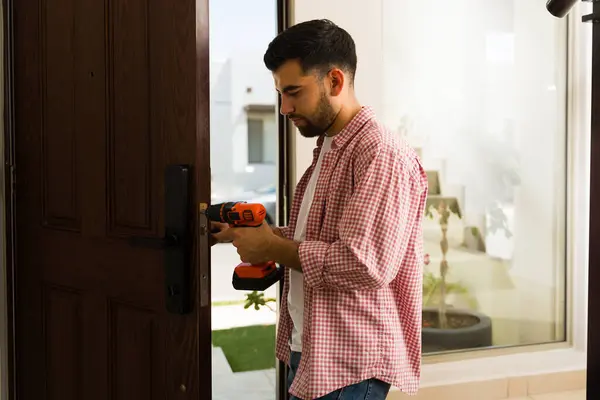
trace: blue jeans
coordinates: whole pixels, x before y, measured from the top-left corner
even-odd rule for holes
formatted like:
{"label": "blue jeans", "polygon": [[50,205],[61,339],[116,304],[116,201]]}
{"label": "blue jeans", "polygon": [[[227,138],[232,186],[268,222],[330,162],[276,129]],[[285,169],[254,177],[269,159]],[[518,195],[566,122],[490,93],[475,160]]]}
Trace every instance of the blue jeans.
{"label": "blue jeans", "polygon": [[[389,392],[391,385],[380,380],[372,378],[360,382],[337,390],[315,400],[384,400]],[[287,382],[288,391],[293,381],[300,362],[301,353],[297,352],[291,352],[290,367]],[[294,396],[290,395],[290,400],[302,400]],[[310,400],[308,399],[301,399],[304,400]]]}

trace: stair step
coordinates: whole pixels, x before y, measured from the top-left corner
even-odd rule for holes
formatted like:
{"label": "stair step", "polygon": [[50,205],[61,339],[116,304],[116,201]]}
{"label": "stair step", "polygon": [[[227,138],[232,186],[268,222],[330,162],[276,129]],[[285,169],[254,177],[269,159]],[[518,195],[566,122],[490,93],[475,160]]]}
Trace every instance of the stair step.
{"label": "stair step", "polygon": [[441,187],[439,175],[438,171],[435,170],[429,171],[430,170],[426,171],[428,183],[428,194],[431,195],[441,195]]}

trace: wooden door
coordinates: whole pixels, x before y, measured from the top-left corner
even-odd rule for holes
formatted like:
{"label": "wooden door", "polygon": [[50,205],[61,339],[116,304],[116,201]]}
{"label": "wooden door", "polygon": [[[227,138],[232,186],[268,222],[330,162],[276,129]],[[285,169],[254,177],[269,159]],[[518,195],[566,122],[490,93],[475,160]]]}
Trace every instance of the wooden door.
{"label": "wooden door", "polygon": [[[208,24],[208,0],[20,0],[10,3],[14,36],[14,139],[16,182],[16,248],[14,261],[16,392],[19,400],[102,400],[209,399],[211,387],[210,352],[209,249],[204,230],[198,228],[197,203],[210,201],[209,143]],[[169,224],[165,209],[171,190],[180,194],[189,187],[189,198],[169,203],[174,213],[188,212],[188,237],[179,232],[187,253],[158,247]],[[175,263],[188,256],[185,279],[190,288],[189,312],[168,311],[167,299],[177,300],[185,288],[165,285],[166,277],[177,270],[166,270],[165,260]],[[189,186],[166,181],[165,172],[170,165],[189,165]],[[191,209],[180,206],[188,200]]]}

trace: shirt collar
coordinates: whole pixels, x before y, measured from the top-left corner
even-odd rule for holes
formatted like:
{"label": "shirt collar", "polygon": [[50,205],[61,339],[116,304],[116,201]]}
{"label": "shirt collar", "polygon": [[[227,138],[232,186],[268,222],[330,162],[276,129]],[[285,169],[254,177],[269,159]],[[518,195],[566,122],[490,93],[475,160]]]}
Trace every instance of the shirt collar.
{"label": "shirt collar", "polygon": [[[363,106],[361,109],[340,132],[333,137],[332,145],[332,149],[342,146],[358,132],[368,121],[372,120],[375,116],[373,109],[368,106]],[[320,135],[317,141],[317,148],[321,149],[325,136],[326,135]]]}

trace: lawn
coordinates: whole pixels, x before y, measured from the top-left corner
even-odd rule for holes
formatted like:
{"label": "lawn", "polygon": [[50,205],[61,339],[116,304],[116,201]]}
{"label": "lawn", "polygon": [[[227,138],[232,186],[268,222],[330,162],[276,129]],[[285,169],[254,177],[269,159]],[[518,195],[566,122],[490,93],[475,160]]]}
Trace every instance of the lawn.
{"label": "lawn", "polygon": [[239,372],[274,368],[276,363],[275,356],[275,325],[256,325],[222,330],[216,330],[212,332],[212,341],[214,346],[221,347],[228,361],[233,372]]}

